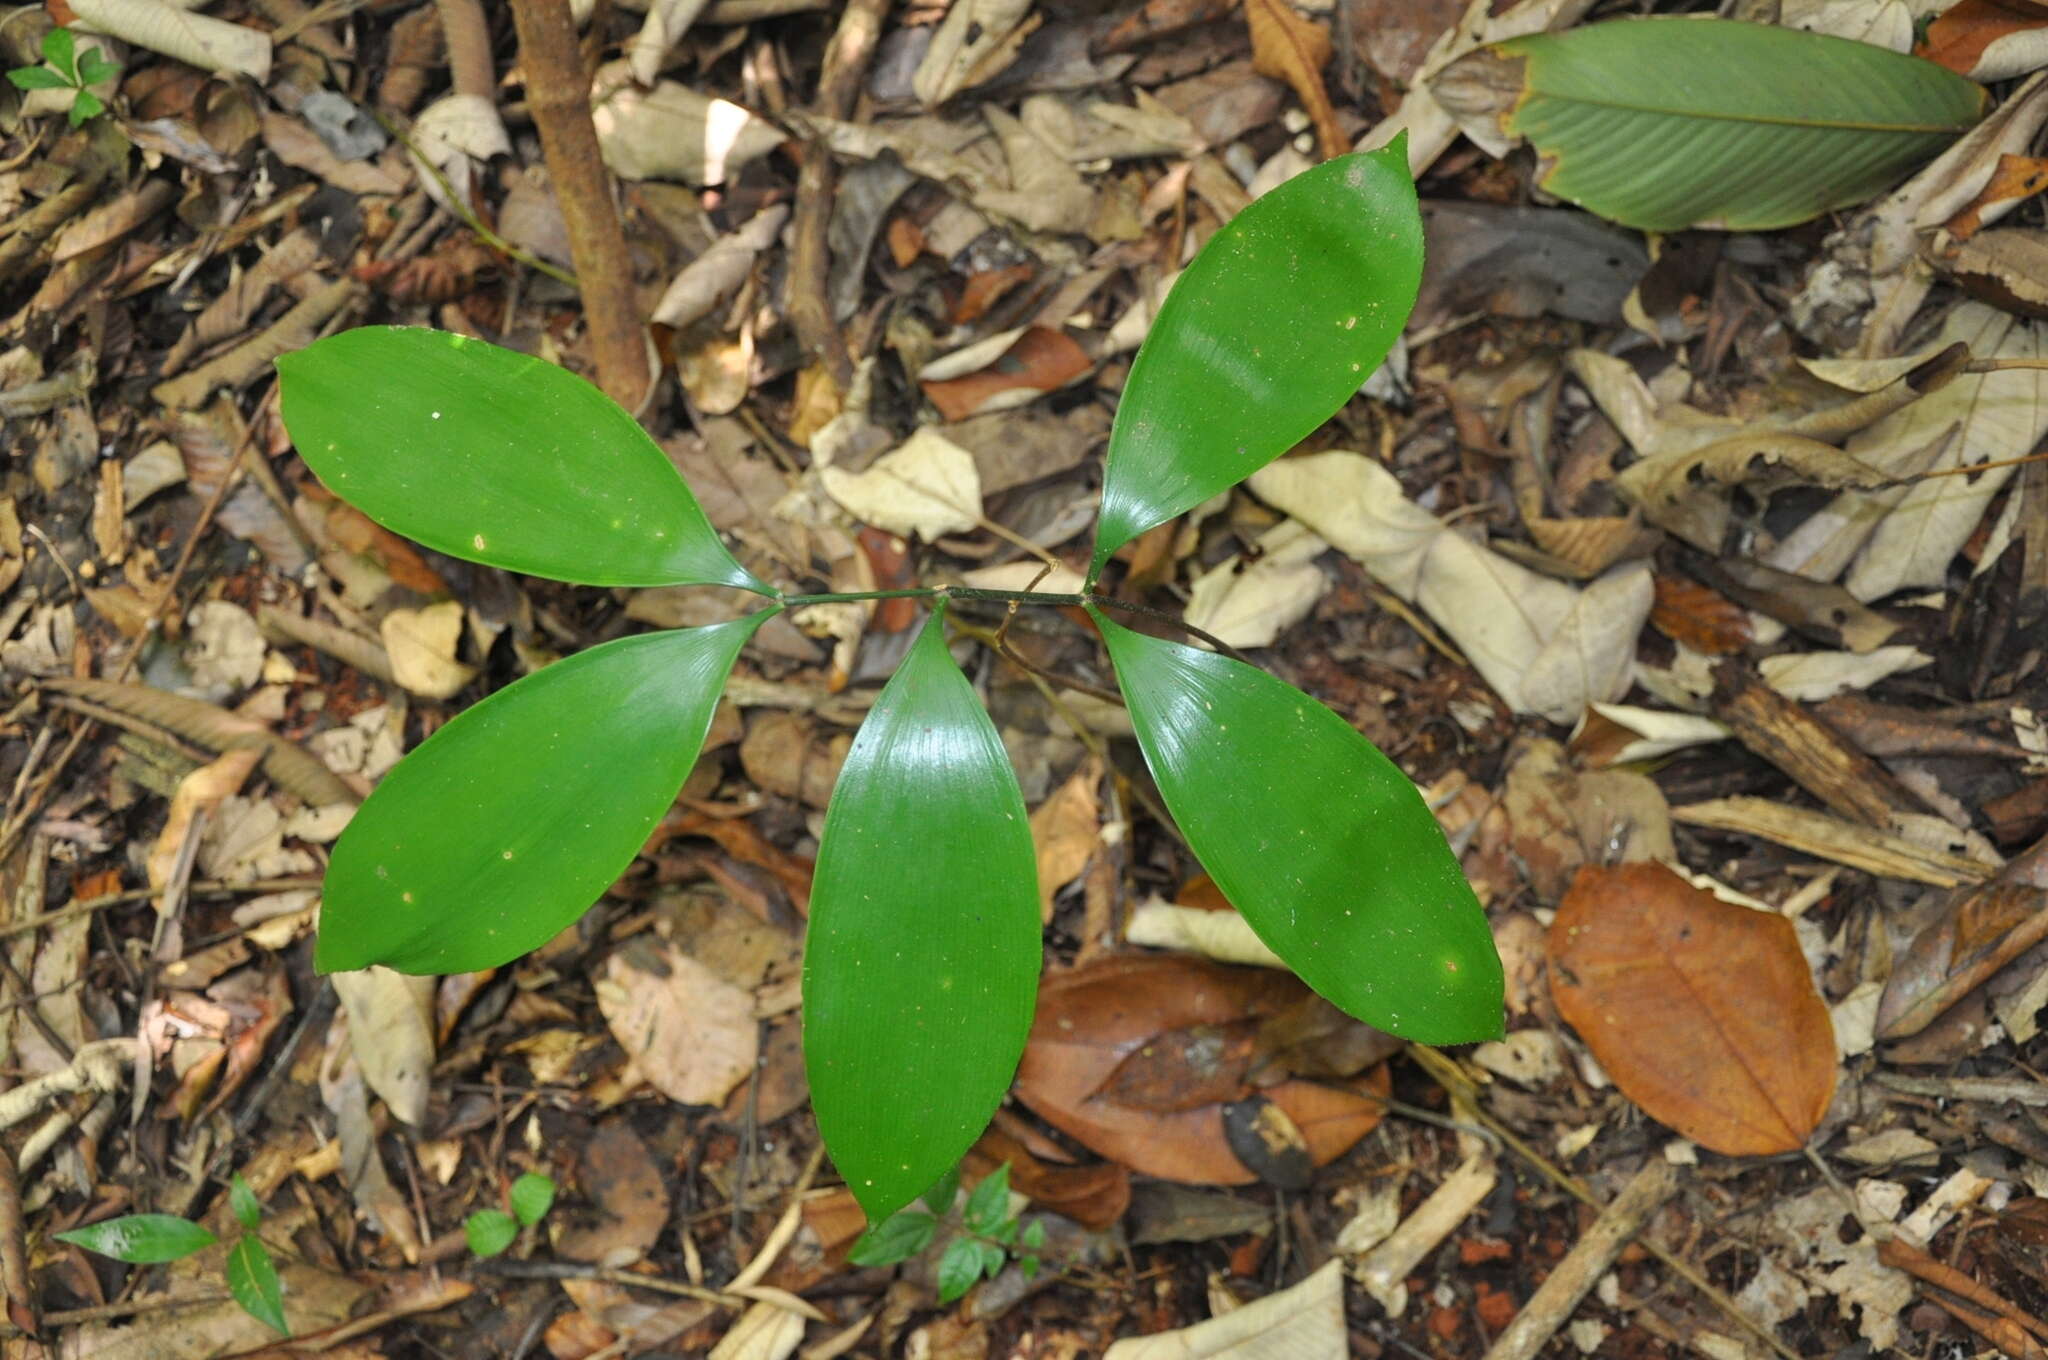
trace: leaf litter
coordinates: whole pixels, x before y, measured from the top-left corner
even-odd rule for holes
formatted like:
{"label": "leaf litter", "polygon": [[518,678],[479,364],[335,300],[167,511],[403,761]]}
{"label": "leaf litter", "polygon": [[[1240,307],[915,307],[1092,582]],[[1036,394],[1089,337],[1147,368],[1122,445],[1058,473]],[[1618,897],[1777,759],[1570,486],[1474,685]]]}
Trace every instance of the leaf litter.
{"label": "leaf litter", "polygon": [[[544,264],[574,263],[548,160],[513,116],[516,38],[456,5],[351,19],[261,5],[176,21],[104,1],[73,6],[120,65],[109,118],[71,129],[49,100],[0,104],[0,431],[22,455],[0,498],[9,1049],[28,1081],[99,1093],[83,1106],[22,1105],[27,1242],[127,1205],[217,1218],[212,1181],[242,1167],[310,1254],[286,1273],[295,1323],[352,1323],[352,1354],[396,1354],[454,1324],[489,1352],[867,1353],[1128,1355],[1478,1353],[1511,1322],[1617,1355],[2023,1343],[2042,1267],[2024,1243],[2048,1179],[2025,1071],[2040,1066],[2041,619],[2048,616],[2048,481],[2019,465],[2048,432],[2037,372],[1962,365],[2039,359],[2043,25],[2020,6],[1889,5],[1789,4],[1752,17],[1929,58],[1990,88],[1991,114],[1928,163],[1811,230],[1650,242],[1579,208],[1535,206],[1540,174],[1458,87],[1492,41],[1586,29],[1587,4],[1128,3],[1097,14],[1021,0],[964,0],[884,14],[863,70],[836,67],[837,10],[722,0],[607,12],[593,110],[670,388],[641,414],[751,569],[862,590],[920,577],[1027,587],[1045,551],[1071,572],[1115,395],[1167,285],[1201,242],[1260,192],[1327,154],[1407,132],[1430,223],[1425,302],[1385,377],[1252,483],[1135,542],[1109,578],[1305,685],[1425,786],[1490,911],[1512,983],[1508,1040],[1439,1059],[1320,1013],[1202,881],[1131,759],[1122,715],[1044,676],[1090,681],[1100,656],[1078,620],[1023,613],[971,669],[1026,780],[1049,929],[1040,1022],[1011,1104],[968,1163],[975,1180],[1002,1162],[1074,1254],[940,1309],[915,1268],[894,1287],[854,1274],[807,1119],[793,1010],[818,817],[855,724],[915,622],[861,606],[763,629],[674,811],[595,915],[515,965],[431,987],[373,974],[320,983],[303,967],[325,847],[401,751],[521,674],[643,624],[708,623],[663,591],[574,591],[425,554],[336,502],[306,474],[276,419],[268,364],[330,325],[431,323],[592,372],[591,316]],[[230,1304],[177,1309],[177,1331],[68,1316],[105,1300],[83,1258],[37,1255],[34,1287],[3,1278],[16,1321],[40,1310],[77,1354],[230,1354],[262,1341]],[[1472,1131],[1512,1134],[1598,1203],[1659,1160],[1683,1187],[1597,1289],[1555,1315],[1531,1282],[1587,1258],[1575,1195]],[[527,1170],[556,1179],[564,1207],[524,1260],[460,1276],[460,1221]],[[808,157],[838,165],[823,293],[800,272]],[[1714,682],[1732,657],[1784,701],[1744,726]],[[1861,751],[1891,794],[1850,796],[1812,752]],[[525,1268],[634,1266],[706,1297]],[[0,24],[9,66],[36,61],[46,15]],[[138,1294],[149,1307],[219,1279],[183,1270]],[[829,316],[850,363],[812,349],[804,316]],[[127,1035],[147,1046],[117,1077],[90,1055]],[[861,97],[819,99],[819,71]]]}

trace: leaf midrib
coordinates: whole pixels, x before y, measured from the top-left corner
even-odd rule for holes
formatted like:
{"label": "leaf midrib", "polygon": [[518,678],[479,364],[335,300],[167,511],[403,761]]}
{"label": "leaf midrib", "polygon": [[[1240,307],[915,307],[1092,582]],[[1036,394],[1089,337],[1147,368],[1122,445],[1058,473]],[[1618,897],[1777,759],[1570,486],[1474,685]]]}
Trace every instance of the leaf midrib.
{"label": "leaf midrib", "polygon": [[1518,124],[1528,117],[1535,102],[1545,99],[1636,115],[1688,118],[1696,121],[1735,123],[1745,125],[1790,127],[1813,130],[1874,132],[1919,135],[1954,135],[1966,131],[1976,124],[1902,124],[1804,119],[1781,116],[1760,116],[1643,105],[1549,91],[1536,90],[1530,92],[1515,120]]}

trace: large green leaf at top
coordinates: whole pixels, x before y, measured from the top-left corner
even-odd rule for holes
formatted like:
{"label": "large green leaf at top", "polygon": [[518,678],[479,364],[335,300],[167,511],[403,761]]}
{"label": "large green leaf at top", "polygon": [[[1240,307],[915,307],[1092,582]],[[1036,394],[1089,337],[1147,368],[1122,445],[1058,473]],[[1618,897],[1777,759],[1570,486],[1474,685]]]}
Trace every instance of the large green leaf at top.
{"label": "large green leaf at top", "polygon": [[302,458],[331,490],[387,528],[454,557],[559,580],[606,586],[717,584],[773,594],[731,557],[673,464],[631,416],[593,385],[556,365],[460,335],[424,329],[380,326],[341,332],[279,359],[282,417]]}
{"label": "large green leaf at top", "polygon": [[724,624],[621,638],[556,662],[465,710],[396,766],[362,805],[337,843],[325,878],[315,964],[324,972],[384,965],[412,974],[450,973],[495,967],[541,945],[577,919],[630,863],[673,800],[702,747],[720,691],[741,646],[775,610],[769,609]]}
{"label": "large green leaf at top", "polygon": [[1092,609],[1110,653],[1146,761],[1191,850],[1261,939],[1315,990],[1355,1017],[1393,1033],[1430,1044],[1497,1038],[1503,1031],[1503,974],[1488,923],[1440,829],[1412,782],[1367,740],[1327,708],[1282,681],[1232,659],[1125,629]]}
{"label": "large green leaf at top", "polygon": [[1671,231],[1695,226],[1757,231],[1786,226],[1868,199],[1941,150],[1981,117],[1986,97],[1982,87],[1931,62],[1868,44],[1800,30],[1713,18],[1635,18],[1508,40],[1459,59],[1432,89],[1463,113],[1495,116],[1506,132],[1528,138],[1543,160],[1540,187],[1614,221],[1646,230]]}
{"label": "large green leaf at top", "polygon": [[1407,169],[1405,138],[1379,151],[1338,157],[1290,179],[1250,204],[1212,236],[1172,288],[1130,369],[1111,434],[1091,582],[1116,550],[1132,538],[1239,482],[1311,432],[1347,401],[1383,359],[1411,312],[1420,282],[1424,238],[1414,186]]}
{"label": "large green leaf at top", "polygon": [[831,797],[815,869],[803,977],[803,1041],[812,1102],[825,1147],[871,1222],[880,1222],[930,1187],[962,1157],[987,1125],[1015,1073],[1032,1023],[1042,949],[1033,843],[1016,777],[994,726],[946,649],[940,606],[865,719]]}

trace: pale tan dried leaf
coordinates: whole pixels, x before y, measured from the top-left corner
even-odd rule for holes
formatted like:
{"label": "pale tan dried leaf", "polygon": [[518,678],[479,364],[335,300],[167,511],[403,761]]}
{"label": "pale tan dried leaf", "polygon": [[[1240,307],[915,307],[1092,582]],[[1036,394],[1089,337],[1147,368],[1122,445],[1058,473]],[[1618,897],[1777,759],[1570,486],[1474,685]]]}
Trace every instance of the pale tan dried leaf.
{"label": "pale tan dried leaf", "polygon": [[1796,435],[1760,432],[1719,439],[1690,450],[1645,458],[1631,465],[1614,479],[1618,489],[1641,508],[1646,518],[1707,552],[1719,552],[1732,510],[1725,489],[1740,486],[1762,496],[1791,485],[1876,488],[1891,480],[1891,474],[1868,465],[1832,445]]}
{"label": "pale tan dried leaf", "polygon": [[646,90],[626,79],[623,64],[601,70],[593,116],[603,157],[611,171],[630,179],[671,179],[694,185],[717,185],[782,143],[788,135],[768,120],[733,102],[703,95],[673,81],[661,81]]}
{"label": "pale tan dried leaf", "polygon": [[642,937],[612,955],[596,988],[598,1002],[607,1024],[638,1072],[667,1097],[685,1105],[719,1104],[753,1069],[759,1052],[753,997],[672,944],[654,943]]}
{"label": "pale tan dried leaf", "polygon": [[1239,913],[1178,906],[1155,896],[1134,909],[1126,926],[1126,940],[1132,944],[1197,954],[1220,962],[1286,969],[1287,964],[1264,943]]}
{"label": "pale tan dried leaf", "polygon": [[706,314],[745,280],[759,254],[774,243],[791,211],[784,205],[770,205],[759,212],[740,228],[718,240],[676,275],[658,301],[652,316],[653,322],[683,329]]}
{"label": "pale tan dried leaf", "polygon": [[1330,545],[1301,524],[1290,519],[1264,532],[1258,540],[1259,555],[1248,565],[1235,554],[1193,581],[1185,614],[1187,622],[1210,633],[1235,648],[1265,647],[1309,613],[1327,591],[1330,582],[1314,562]]}
{"label": "pale tan dried leaf", "polygon": [[475,677],[476,669],[455,659],[464,619],[464,608],[456,601],[444,601],[418,609],[392,609],[381,622],[380,631],[395,680],[407,690],[425,697],[444,700],[454,697]]}
{"label": "pale tan dried leaf", "polygon": [[1030,16],[1031,0],[955,0],[935,32],[911,80],[912,90],[928,108],[944,104],[973,80],[989,78],[1000,69],[1012,35]]}
{"label": "pale tan dried leaf", "polygon": [[879,459],[864,472],[853,474],[833,466],[822,469],[819,476],[827,493],[856,518],[875,527],[906,535],[917,534],[929,541],[944,534],[966,532],[981,523],[981,494],[979,472],[972,456],[930,427],[923,427],[897,449]]}
{"label": "pale tan dried leaf", "polygon": [[223,801],[238,792],[263,754],[259,748],[247,747],[233,750],[184,776],[173,795],[166,824],[152,845],[145,867],[152,889],[161,893],[169,885],[176,865],[196,818],[219,807]]}
{"label": "pale tan dried leaf", "polygon": [[1346,1360],[1350,1352],[1344,1317],[1344,1267],[1341,1259],[1333,1259],[1296,1285],[1199,1324],[1169,1332],[1116,1341],[1104,1353],[1104,1360]]}
{"label": "pale tan dried leaf", "polygon": [[215,74],[247,76],[260,87],[268,81],[272,60],[272,43],[269,35],[256,29],[194,13],[160,0],[80,0],[70,6],[80,31],[104,33]]}
{"label": "pale tan dried leaf", "polygon": [[187,614],[188,631],[182,660],[191,673],[193,688],[216,700],[245,690],[259,679],[267,647],[255,619],[244,608],[223,600],[210,600],[196,606]]}
{"label": "pale tan dried leaf", "polygon": [[1035,850],[1043,920],[1050,921],[1055,894],[1084,871],[1100,842],[1102,826],[1097,791],[1103,772],[1101,761],[1090,755],[1072,776],[1031,812],[1029,820]]}
{"label": "pale tan dried leaf", "polygon": [[1490,686],[1514,709],[1574,723],[1588,702],[1619,697],[1637,632],[1647,615],[1652,592],[1626,570],[1602,590],[1600,612],[1581,611],[1581,590],[1538,574],[1465,537],[1407,498],[1392,473],[1358,454],[1338,451],[1282,460],[1254,473],[1249,485],[1261,498],[1296,518],[1363,565],[1368,573],[1404,600],[1417,604],[1448,633]]}
{"label": "pale tan dried leaf", "polygon": [[439,173],[440,179],[421,168],[418,180],[435,201],[449,208],[441,180],[445,180],[465,206],[469,203],[476,168],[494,157],[511,153],[510,139],[494,102],[480,95],[449,94],[429,105],[414,122],[408,154],[419,167],[421,159]]}
{"label": "pale tan dried leaf", "polygon": [[416,1127],[426,1118],[434,1058],[433,1002],[436,978],[408,976],[378,965],[368,969],[329,974],[349,1023],[349,1042],[368,1087],[385,1101],[394,1116]]}
{"label": "pale tan dried leaf", "polygon": [[647,8],[647,15],[629,50],[629,59],[634,76],[642,85],[653,85],[658,78],[665,59],[706,6],[709,0],[654,0]]}

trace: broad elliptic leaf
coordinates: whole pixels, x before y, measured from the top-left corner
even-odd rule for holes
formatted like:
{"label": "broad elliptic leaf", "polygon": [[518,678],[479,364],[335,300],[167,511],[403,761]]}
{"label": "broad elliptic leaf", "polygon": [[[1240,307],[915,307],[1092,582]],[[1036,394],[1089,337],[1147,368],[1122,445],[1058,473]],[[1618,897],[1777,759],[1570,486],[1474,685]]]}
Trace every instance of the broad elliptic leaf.
{"label": "broad elliptic leaf", "polygon": [[496,1209],[484,1209],[472,1213],[464,1221],[465,1238],[472,1254],[480,1258],[494,1257],[508,1249],[517,1238],[520,1226],[512,1214]]}
{"label": "broad elliptic leaf", "polygon": [[1576,1029],[1621,1091],[1651,1116],[1708,1149],[1730,1156],[1763,1156],[1795,1151],[1804,1145],[1830,1107],[1839,1065],[1832,1015],[1816,984],[1792,922],[1784,916],[1723,901],[1655,861],[1579,868],[1560,905],[1546,941],[1552,993],[1561,1016]]}
{"label": "broad elliptic leaf", "polygon": [[1431,87],[1440,99],[1467,116],[1492,117],[1508,133],[1528,138],[1540,156],[1540,187],[1619,223],[1654,232],[1703,227],[1758,231],[1786,226],[1868,199],[1941,150],[1980,118],[1986,98],[1983,88],[1933,63],[1865,43],[1783,27],[1705,17],[1635,18],[1507,40],[1459,59]]}
{"label": "broad elliptic leaf", "polygon": [[1251,203],[1210,239],[1172,288],[1131,368],[1111,433],[1091,582],[1116,550],[1132,538],[1235,484],[1301,440],[1344,404],[1380,363],[1406,322],[1419,288],[1423,249],[1422,224],[1402,138],[1380,151],[1336,157],[1289,180]]}
{"label": "broad elliptic leaf", "polygon": [[253,1233],[242,1236],[229,1251],[225,1264],[225,1278],[230,1292],[240,1306],[252,1317],[283,1335],[290,1336],[291,1330],[283,1310],[282,1284],[273,1260],[258,1238]]}
{"label": "broad elliptic leaf", "polygon": [[731,557],[673,464],[630,415],[588,382],[549,362],[455,334],[417,328],[379,326],[341,332],[279,359],[282,417],[303,459],[332,491],[386,527],[451,556],[554,579],[606,586],[724,585],[773,594]]}
{"label": "broad elliptic leaf", "polygon": [[360,808],[335,846],[325,881],[316,963],[323,973],[385,965],[409,973],[454,973],[495,967],[539,946],[576,920],[632,860],[674,798],[702,746],[723,683],[741,646],[774,609],[717,625],[621,638],[556,662],[464,711],[395,767]]}
{"label": "broad elliptic leaf", "polygon": [[1265,943],[1316,991],[1349,1014],[1392,1033],[1435,1045],[1495,1038],[1504,1030],[1502,969],[1483,913],[1440,829],[1412,782],[1367,740],[1326,707],[1264,672],[1223,656],[1133,632],[1092,609],[1115,667],[1141,749],[1184,838],[1213,880]]}
{"label": "broad elliptic leaf", "polygon": [[513,1214],[521,1225],[530,1226],[538,1222],[551,1208],[556,1195],[556,1185],[553,1179],[543,1174],[529,1172],[518,1177],[510,1189],[509,1198]]}
{"label": "broad elliptic leaf", "polygon": [[1041,951],[1034,850],[1016,777],[995,728],[945,646],[942,606],[935,610],[860,730],[831,797],[814,876],[803,980],[803,1034],[807,1075],[821,1136],[847,1184],[873,1223],[907,1205],[961,1159],[990,1120],[1008,1087],[1030,1030]]}
{"label": "broad elliptic leaf", "polygon": [[182,1259],[217,1243],[216,1235],[202,1225],[173,1215],[148,1213],[129,1215],[54,1234],[56,1239],[129,1264],[156,1264]]}

